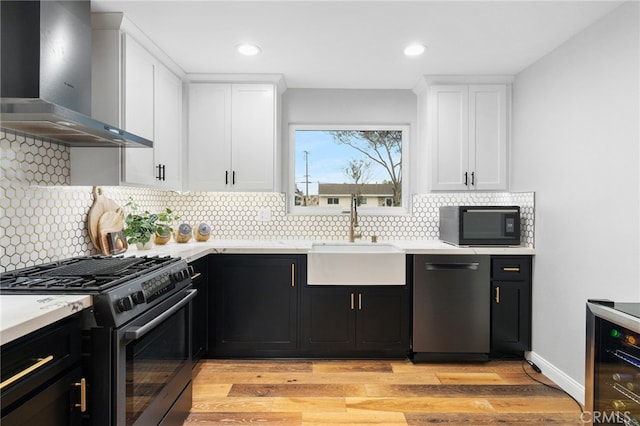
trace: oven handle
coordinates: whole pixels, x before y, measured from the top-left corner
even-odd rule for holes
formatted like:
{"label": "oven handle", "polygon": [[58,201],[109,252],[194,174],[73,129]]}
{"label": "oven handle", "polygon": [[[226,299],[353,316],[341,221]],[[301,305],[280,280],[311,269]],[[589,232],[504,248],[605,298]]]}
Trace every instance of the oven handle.
{"label": "oven handle", "polygon": [[187,290],[187,295],[177,303],[157,317],[153,320],[143,326],[138,327],[134,326],[124,333],[124,341],[129,342],[141,338],[156,327],[166,319],[181,309],[195,297],[197,293],[196,289]]}

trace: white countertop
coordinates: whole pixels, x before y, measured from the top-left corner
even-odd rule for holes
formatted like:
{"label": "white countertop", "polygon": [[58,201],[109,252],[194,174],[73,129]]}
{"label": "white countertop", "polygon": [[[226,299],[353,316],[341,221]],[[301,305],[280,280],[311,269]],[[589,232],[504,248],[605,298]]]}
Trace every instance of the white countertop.
{"label": "white countertop", "polygon": [[13,295],[1,294],[0,299],[0,346],[5,344],[82,310],[92,305],[92,297],[88,295]]}
{"label": "white countertop", "polygon": [[[155,255],[181,257],[190,262],[212,253],[279,254],[306,254],[311,248],[314,243],[335,243],[348,244],[347,240],[331,241],[307,240],[266,240],[262,239],[248,240],[231,240],[211,239],[205,242],[198,242],[193,239],[186,243],[177,243],[173,240],[164,245],[156,245],[152,249],[139,251],[133,246],[124,255],[151,256]],[[435,240],[378,240],[378,243],[386,243],[391,244],[403,250],[408,254],[483,254],[506,255],[535,255],[535,249],[527,247],[458,247]],[[359,239],[356,243],[363,243]]]}
{"label": "white countertop", "polygon": [[[87,295],[23,295],[1,294],[0,299],[0,345],[4,344],[91,306],[92,298]],[[314,243],[331,243],[348,244],[347,240],[333,241],[295,240],[227,240],[211,239],[205,243],[192,240],[186,243],[177,243],[173,240],[164,245],[156,245],[152,249],[139,251],[133,246],[124,255],[151,256],[157,255],[164,256],[181,257],[190,262],[209,254],[221,253],[254,254],[306,254]],[[507,255],[535,255],[535,249],[526,247],[458,247],[444,243],[438,240],[379,240],[378,243],[392,244],[408,254],[484,254]],[[367,242],[357,241],[361,244]]]}

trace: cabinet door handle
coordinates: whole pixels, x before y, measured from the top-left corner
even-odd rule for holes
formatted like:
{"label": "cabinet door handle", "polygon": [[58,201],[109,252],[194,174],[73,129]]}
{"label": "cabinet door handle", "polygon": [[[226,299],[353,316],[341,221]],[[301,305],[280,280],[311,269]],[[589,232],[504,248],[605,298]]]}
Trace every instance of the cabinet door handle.
{"label": "cabinet door handle", "polygon": [[362,310],[362,295],[360,292],[358,295],[358,309],[361,310]]}
{"label": "cabinet door handle", "polygon": [[474,186],[475,186],[475,172],[472,172],[471,175],[471,185]]}
{"label": "cabinet door handle", "polygon": [[156,166],[157,170],[157,174],[156,179],[158,180],[162,180],[161,167],[161,165],[159,164]]}
{"label": "cabinet door handle", "polygon": [[234,170],[232,173],[232,185],[235,185],[236,179],[236,173]]}
{"label": "cabinet door handle", "polygon": [[229,174],[228,170],[226,171],[225,172],[225,185],[228,185],[229,183]]}
{"label": "cabinet door handle", "polygon": [[354,307],[354,293],[351,293],[350,296],[350,304],[351,310],[352,310],[356,309]]}
{"label": "cabinet door handle", "polygon": [[81,382],[74,383],[74,386],[80,387],[80,403],[74,405],[75,407],[79,407],[82,413],[86,412],[87,405],[86,394],[86,380],[87,379],[83,378],[79,381]]}
{"label": "cabinet door handle", "polygon": [[501,287],[497,286],[495,288],[495,301],[498,305],[500,302],[500,288]]}
{"label": "cabinet door handle", "polygon": [[39,359],[35,363],[23,370],[4,381],[0,383],[0,390],[2,390],[6,387],[19,380],[25,376],[40,368],[54,359],[53,355],[50,355],[45,358]]}
{"label": "cabinet door handle", "polygon": [[520,272],[520,268],[518,267],[504,267],[501,269],[505,272]]}
{"label": "cabinet door handle", "polygon": [[291,265],[291,287],[295,287],[295,265],[293,262]]}
{"label": "cabinet door handle", "polygon": [[467,186],[468,186],[468,172],[465,172],[464,175],[464,185]]}

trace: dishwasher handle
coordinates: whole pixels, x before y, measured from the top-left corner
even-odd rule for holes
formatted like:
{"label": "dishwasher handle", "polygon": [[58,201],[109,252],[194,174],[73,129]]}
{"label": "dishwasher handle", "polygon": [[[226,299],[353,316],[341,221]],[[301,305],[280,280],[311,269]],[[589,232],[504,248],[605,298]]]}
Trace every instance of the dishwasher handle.
{"label": "dishwasher handle", "polygon": [[446,263],[435,263],[427,262],[425,264],[426,270],[431,271],[463,270],[474,271],[479,269],[480,262],[466,262],[460,263],[456,262]]}

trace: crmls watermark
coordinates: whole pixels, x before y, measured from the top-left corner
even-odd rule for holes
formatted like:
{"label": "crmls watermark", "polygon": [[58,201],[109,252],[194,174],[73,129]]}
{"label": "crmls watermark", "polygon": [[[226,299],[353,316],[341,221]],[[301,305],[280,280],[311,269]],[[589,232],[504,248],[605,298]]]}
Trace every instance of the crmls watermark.
{"label": "crmls watermark", "polygon": [[627,411],[622,412],[620,411],[608,411],[600,412],[602,411],[587,412],[589,411],[581,413],[580,418],[581,422],[585,423],[594,424],[625,424],[624,419],[630,419],[631,412]]}

